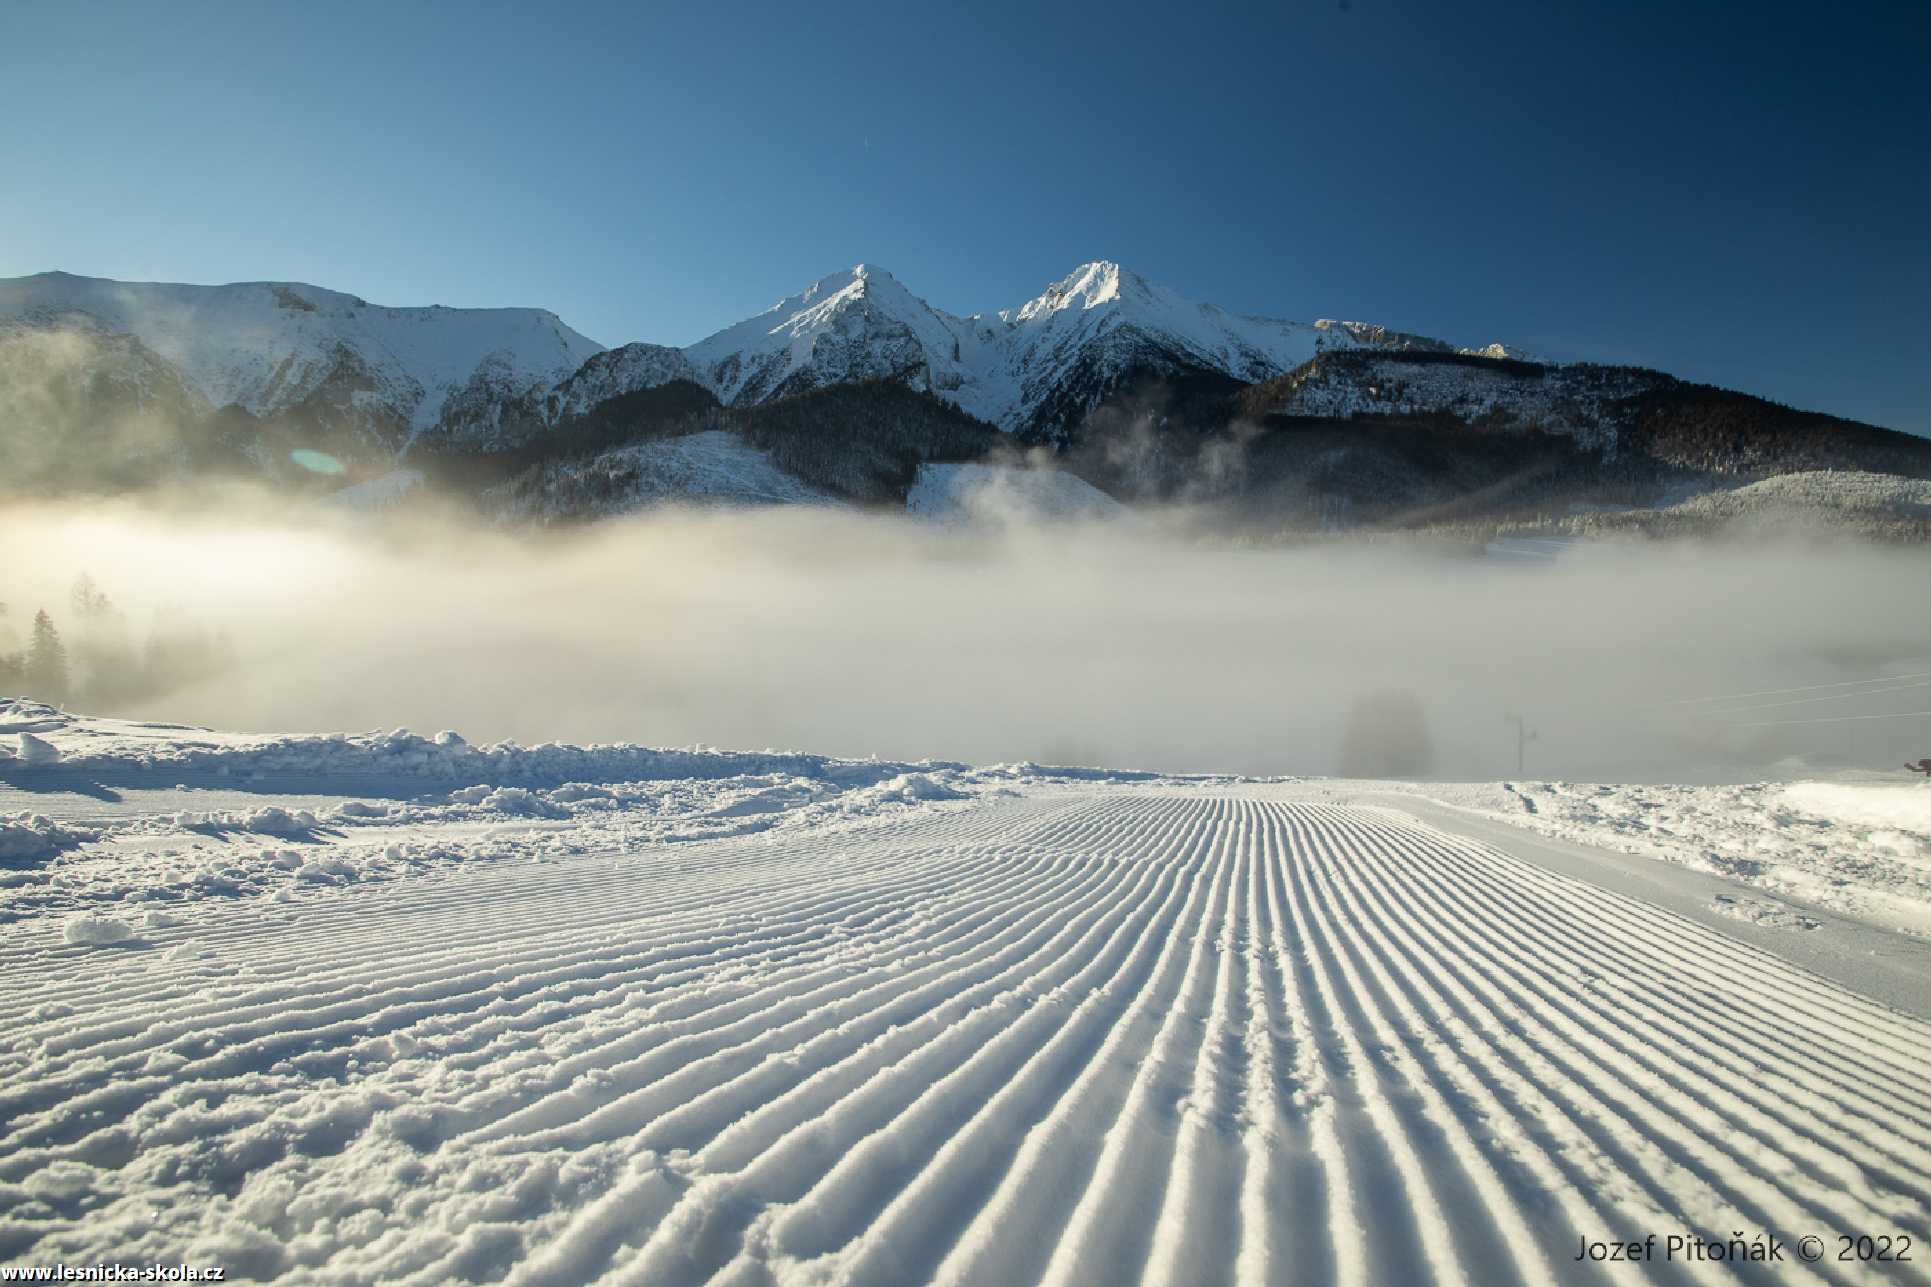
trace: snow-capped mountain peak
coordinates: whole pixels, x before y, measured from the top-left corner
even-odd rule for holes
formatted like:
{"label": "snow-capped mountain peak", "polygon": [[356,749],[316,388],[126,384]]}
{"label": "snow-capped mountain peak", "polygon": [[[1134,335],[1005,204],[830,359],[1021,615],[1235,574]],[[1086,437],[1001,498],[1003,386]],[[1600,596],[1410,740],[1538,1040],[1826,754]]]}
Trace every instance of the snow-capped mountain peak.
{"label": "snow-capped mountain peak", "polygon": [[1150,293],[1148,283],[1137,275],[1122,269],[1118,263],[1101,260],[1083,264],[1067,277],[1050,284],[1042,294],[1016,310],[1003,310],[1000,316],[1013,323],[1020,323],[1067,309],[1085,310],[1120,301],[1130,295],[1145,299]]}
{"label": "snow-capped mountain peak", "polygon": [[886,270],[861,263],[852,269],[826,276],[760,314],[688,347],[684,352],[701,378],[726,402],[756,402],[828,384],[888,377],[934,392],[960,387],[965,346],[973,334],[970,323],[935,310],[911,293]]}
{"label": "snow-capped mountain peak", "polygon": [[1109,259],[1085,262],[1020,307],[965,318],[935,309],[884,270],[868,263],[825,276],[753,317],[685,349],[697,378],[727,403],[755,403],[829,384],[885,377],[933,393],[1000,427],[1059,432],[1137,371],[1207,370],[1248,382],[1274,378],[1330,348],[1427,346],[1439,343],[1359,324],[1312,324],[1238,315],[1182,297]]}
{"label": "snow-capped mountain peak", "polygon": [[831,302],[835,299],[860,297],[875,289],[904,289],[890,272],[874,265],[860,263],[849,269],[824,276],[797,295],[781,299],[766,312],[790,315],[804,308]]}
{"label": "snow-capped mountain peak", "polygon": [[774,330],[796,337],[823,326],[843,310],[865,303],[870,305],[881,317],[910,324],[918,324],[940,315],[913,295],[886,270],[862,263],[845,272],[828,275],[797,296],[782,300],[764,315],[782,318]]}

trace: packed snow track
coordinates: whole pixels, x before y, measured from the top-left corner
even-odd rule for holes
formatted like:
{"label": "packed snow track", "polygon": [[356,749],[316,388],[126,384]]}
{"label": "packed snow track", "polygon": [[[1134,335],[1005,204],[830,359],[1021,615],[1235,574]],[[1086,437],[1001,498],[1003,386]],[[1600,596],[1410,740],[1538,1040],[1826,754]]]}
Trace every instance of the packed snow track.
{"label": "packed snow track", "polygon": [[[0,1263],[184,1262],[328,1283],[499,1279],[517,1283],[1468,1283],[1923,1280],[1931,1249],[1931,1029],[1692,922],[1433,829],[1392,810],[1284,801],[1261,789],[1165,791],[1106,784],[885,819],[846,834],[650,845],[632,852],[440,872],[393,884],[343,888],[293,909],[264,899],[208,905],[193,921],[106,946],[5,939],[0,1056]],[[1578,1263],[1582,1240],[1738,1234],[1782,1239],[1780,1265]],[[1837,1235],[1908,1235],[1916,1264],[1837,1263]],[[1794,1253],[1802,1236],[1823,1237],[1831,1258],[1805,1266]]]}

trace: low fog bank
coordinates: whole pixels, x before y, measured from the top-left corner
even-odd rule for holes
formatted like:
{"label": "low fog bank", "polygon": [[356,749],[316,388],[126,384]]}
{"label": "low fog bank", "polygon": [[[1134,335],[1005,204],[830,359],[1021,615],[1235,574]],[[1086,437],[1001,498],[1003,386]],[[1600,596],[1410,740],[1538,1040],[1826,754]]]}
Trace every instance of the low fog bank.
{"label": "low fog bank", "polygon": [[[0,653],[25,650],[35,609],[45,607],[73,657],[73,703],[95,713],[257,730],[457,729],[474,740],[636,741],[991,762],[1021,760],[1175,770],[1487,779],[1516,776],[1517,713],[1527,722],[1527,775],[1588,780],[1713,781],[1852,768],[1887,770],[1931,752],[1931,719],[1848,719],[1931,709],[1931,680],[1902,679],[1867,697],[1851,682],[1931,671],[1931,562],[1920,553],[1828,543],[1579,546],[1549,566],[1518,566],[1424,545],[1325,542],[1289,549],[1236,548],[1137,522],[949,528],[845,510],[672,511],[537,538],[459,521],[289,516],[236,499],[218,517],[113,504],[10,507],[0,514],[0,539],[13,554],[0,574]],[[202,639],[199,661],[119,683],[107,671],[142,657],[155,637]],[[84,614],[72,588],[83,573],[109,605]],[[85,644],[108,631],[117,647]]]}

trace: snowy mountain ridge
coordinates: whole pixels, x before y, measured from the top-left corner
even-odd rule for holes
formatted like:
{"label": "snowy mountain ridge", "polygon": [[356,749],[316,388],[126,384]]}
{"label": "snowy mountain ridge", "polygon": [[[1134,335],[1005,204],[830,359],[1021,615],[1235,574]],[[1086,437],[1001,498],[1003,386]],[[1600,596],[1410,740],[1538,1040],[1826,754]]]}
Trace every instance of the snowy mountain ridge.
{"label": "snowy mountain ridge", "polygon": [[1509,355],[1500,344],[1470,350],[1368,324],[1325,320],[1309,323],[1246,316],[1187,300],[1109,260],[1087,262],[1019,307],[964,318],[935,309],[883,270],[868,264],[822,278],[801,292],[684,350],[704,384],[726,403],[754,403],[832,383],[878,378],[899,379],[1008,431],[1031,427],[1051,401],[1064,416],[1089,409],[1132,367],[1200,368],[1250,383],[1275,377],[1332,348],[1384,348]]}
{"label": "snowy mountain ridge", "polygon": [[450,403],[489,404],[549,391],[603,349],[547,311],[529,308],[380,308],[354,296],[299,283],[261,282],[211,286],[119,282],[54,272],[0,281],[0,317],[26,326],[132,336],[213,407],[236,405],[256,416],[272,415],[315,398],[408,440],[438,424]]}
{"label": "snowy mountain ridge", "polygon": [[1093,260],[1017,307],[965,318],[934,308],[881,268],[865,264],[826,276],[753,317],[682,349],[640,342],[607,351],[543,309],[390,308],[300,282],[259,282],[212,286],[120,282],[56,272],[0,281],[0,325],[133,338],[142,364],[168,367],[211,409],[234,405],[261,419],[300,409],[362,430],[392,449],[405,450],[422,437],[489,451],[515,443],[614,397],[682,379],[701,385],[728,405],[754,405],[827,385],[886,379],[925,391],[1003,430],[1064,429],[1134,370],[1206,370],[1245,382],[1273,378],[1333,348],[1464,350],[1369,324],[1288,321],[1239,315],[1187,300],[1110,261]]}

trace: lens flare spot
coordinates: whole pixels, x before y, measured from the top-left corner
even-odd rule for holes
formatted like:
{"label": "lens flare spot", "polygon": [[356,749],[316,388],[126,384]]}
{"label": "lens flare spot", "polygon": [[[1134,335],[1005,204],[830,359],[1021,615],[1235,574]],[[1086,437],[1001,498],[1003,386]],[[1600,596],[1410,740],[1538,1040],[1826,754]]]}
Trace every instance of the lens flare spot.
{"label": "lens flare spot", "polygon": [[329,454],[309,449],[295,449],[290,452],[290,459],[297,465],[314,473],[326,475],[338,475],[345,472],[345,467],[341,461]]}

